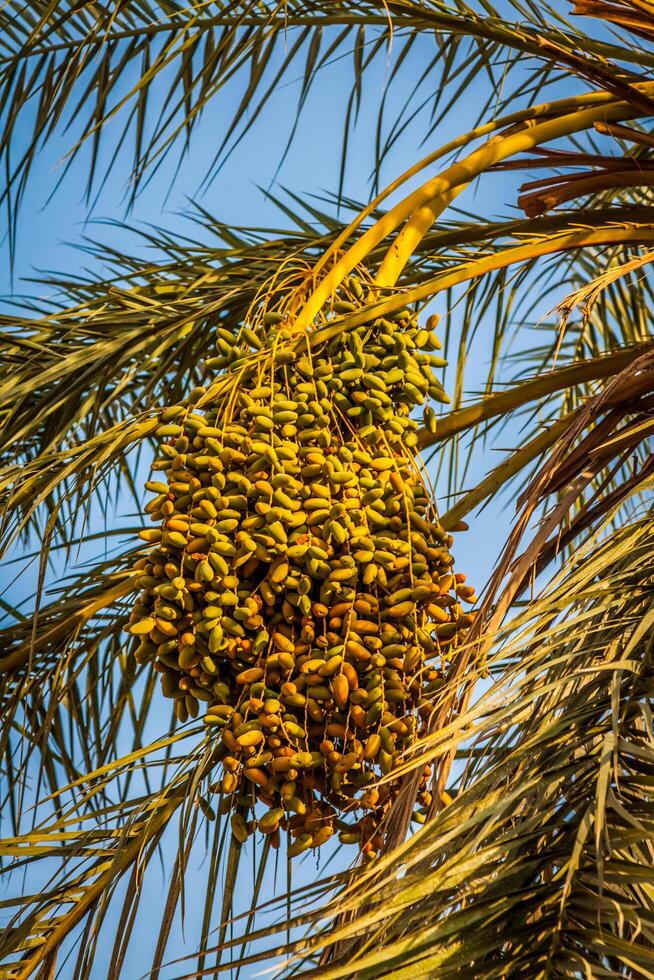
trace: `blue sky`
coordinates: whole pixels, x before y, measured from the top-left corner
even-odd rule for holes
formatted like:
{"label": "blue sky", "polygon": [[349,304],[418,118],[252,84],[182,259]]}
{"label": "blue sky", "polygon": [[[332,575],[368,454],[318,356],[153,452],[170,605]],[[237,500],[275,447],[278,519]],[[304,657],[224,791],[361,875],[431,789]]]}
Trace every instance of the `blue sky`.
{"label": "blue sky", "polygon": [[[206,209],[227,223],[262,226],[288,223],[259,188],[271,186],[276,194],[286,187],[301,195],[329,193],[337,189],[344,107],[351,88],[350,69],[339,63],[324,72],[305,108],[297,136],[278,173],[276,173],[294,117],[300,79],[277,92],[254,127],[225,164],[213,182],[198,199]],[[121,153],[94,208],[90,221],[84,195],[84,160],[77,160],[53,197],[49,199],[59,173],[58,162],[70,144],[70,135],[61,133],[38,157],[20,213],[14,276],[10,277],[5,240],[0,280],[0,292],[9,300],[12,293],[32,292],[47,298],[50,288],[25,282],[26,278],[48,271],[82,274],[87,269],[100,273],[100,264],[78,249],[85,234],[108,243],[134,244],[124,231],[103,221],[124,218],[124,199],[129,177],[129,158]],[[197,195],[221,132],[219,104],[206,114],[171,190],[169,166],[157,175],[137,199],[128,219],[133,225],[156,224],[184,236],[190,229],[184,214],[188,199]],[[512,511],[496,501],[471,523],[471,531],[458,537],[454,552],[458,569],[480,586],[486,580],[505,534]],[[381,62],[368,81],[358,124],[351,139],[344,194],[365,202],[369,197],[377,105],[388,69]],[[409,126],[389,157],[382,174],[384,183],[407,168],[419,156],[472,125],[487,81],[481,77],[470,84],[464,97],[439,130],[422,148],[420,124]],[[514,214],[515,179],[501,174],[485,185],[484,198],[472,187],[461,200],[461,205],[489,215]],[[178,918],[168,952],[194,949],[196,919],[202,914],[202,847],[191,858],[197,865],[197,879],[189,875],[185,931]],[[136,977],[149,967],[159,920],[148,926],[147,910],[127,958],[124,977]],[[469,388],[472,392],[485,376],[490,354],[490,325],[483,326],[469,366]],[[6,567],[0,578],[10,602],[32,593],[32,575],[15,584],[12,572]],[[146,878],[144,908],[167,887],[166,873],[157,868]],[[471,484],[497,462],[497,452],[489,451],[476,461],[468,477]],[[298,864],[296,881],[310,882],[316,878],[316,860],[311,857]],[[164,869],[171,868],[177,841],[169,834],[162,849]],[[241,882],[241,907],[248,907],[252,876],[246,871]],[[276,885],[272,872],[266,877],[262,896],[270,896]],[[231,109],[236,103],[236,84],[222,96]],[[119,500],[113,520],[125,519],[125,500]],[[503,449],[520,438],[515,430],[501,442]],[[162,972],[162,980],[180,975],[179,967]],[[161,705],[161,724],[167,726],[169,705]],[[25,881],[21,885],[31,891],[37,882]],[[544,315],[554,302],[548,300],[548,306],[535,314]],[[52,571],[53,580],[64,571],[58,567]],[[61,976],[71,975],[64,965]]]}

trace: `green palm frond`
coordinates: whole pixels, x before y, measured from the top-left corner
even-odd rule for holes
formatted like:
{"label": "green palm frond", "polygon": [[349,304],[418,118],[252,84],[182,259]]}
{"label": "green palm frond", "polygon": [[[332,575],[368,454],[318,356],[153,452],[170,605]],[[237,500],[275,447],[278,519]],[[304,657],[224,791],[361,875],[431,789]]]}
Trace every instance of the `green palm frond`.
{"label": "green palm frond", "polygon": [[[112,783],[117,783],[122,774],[135,774],[148,765],[148,755],[155,757],[185,736],[176,735],[131,753],[77,779],[58,793],[77,788],[73,801],[55,818],[44,818],[28,832],[3,840],[2,855],[19,868],[36,860],[50,857],[61,863],[61,871],[52,878],[40,894],[27,895],[12,903],[15,909],[9,928],[3,933],[2,950],[5,975],[14,978],[26,978],[58,951],[78,925],[90,914],[100,927],[117,884],[127,872],[132,872],[132,883],[122,912],[128,922],[138,906],[141,887],[139,880],[148,864],[156,855],[158,843],[170,820],[181,810],[181,833],[193,837],[200,812],[196,799],[200,784],[215,764],[212,754],[199,750],[194,754],[170,758],[169,765],[177,768],[157,791],[146,781],[143,795],[130,797],[120,793],[120,805],[111,801]],[[125,950],[120,948],[126,937],[121,934],[117,938],[113,956],[120,962]],[[94,821],[89,829],[79,827],[85,808]],[[82,952],[90,965],[94,959],[91,947]]]}
{"label": "green palm frond", "polygon": [[[562,19],[546,18],[533,3],[516,6],[514,24],[490,6],[447,5],[434,0],[340,3],[287,2],[254,5],[237,0],[227,3],[153,3],[129,0],[116,4],[94,4],[92,10],[74,3],[26,5],[10,0],[0,12],[0,105],[4,105],[0,133],[0,152],[9,177],[3,198],[12,226],[36,153],[59,130],[71,131],[67,167],[82,146],[88,146],[88,195],[107,178],[101,171],[101,142],[112,121],[111,162],[130,141],[133,175],[130,193],[133,197],[147,172],[190,141],[204,110],[217,99],[224,119],[222,139],[205,178],[209,181],[229,153],[242,140],[282,81],[301,76],[296,108],[300,114],[316,80],[329,65],[344,58],[351,63],[354,85],[346,116],[342,156],[345,167],[349,132],[362,102],[364,80],[380,59],[386,59],[391,41],[394,63],[388,84],[407,88],[406,68],[410,60],[412,90],[398,118],[385,125],[387,94],[380,100],[375,170],[414,116],[425,116],[427,139],[465,90],[468,81],[483,71],[496,91],[504,75],[504,92],[498,104],[493,94],[481,114],[506,105],[534,82],[542,92],[548,81],[560,77],[555,62],[561,50],[571,56],[578,46],[579,30]],[[654,64],[654,54],[584,36],[585,60],[605,79],[607,57],[619,62],[624,86]],[[503,56],[524,71],[524,56],[534,59],[531,75],[508,87]],[[240,102],[225,94],[235,84],[240,86]],[[436,93],[429,81],[435,71],[440,75]]]}

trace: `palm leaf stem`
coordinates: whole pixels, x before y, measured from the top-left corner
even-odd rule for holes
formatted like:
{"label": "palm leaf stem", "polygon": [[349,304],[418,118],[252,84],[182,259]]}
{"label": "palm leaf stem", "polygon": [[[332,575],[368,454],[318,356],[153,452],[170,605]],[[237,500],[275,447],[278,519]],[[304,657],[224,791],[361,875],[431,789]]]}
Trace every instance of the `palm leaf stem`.
{"label": "palm leaf stem", "polygon": [[343,317],[311,333],[311,343],[315,345],[330,339],[343,330],[355,327],[373,318],[395,313],[409,304],[427,300],[452,287],[481,277],[494,271],[551,254],[556,254],[568,250],[611,244],[654,244],[654,227],[631,225],[627,227],[608,226],[591,230],[584,228],[547,237],[539,237],[525,244],[510,247],[468,262],[442,272],[417,286],[395,292],[389,297],[364,306],[361,310]]}
{"label": "palm leaf stem", "polygon": [[507,414],[515,409],[553,393],[592,381],[611,377],[652,348],[654,341],[649,341],[587,360],[581,360],[520,383],[503,392],[493,394],[470,405],[438,418],[436,434],[424,429],[420,431],[419,444],[422,449],[431,446],[489,419]]}
{"label": "palm leaf stem", "polygon": [[[596,121],[615,122],[639,117],[642,111],[605,93],[593,93],[600,104],[574,111],[490,140],[463,160],[453,164],[440,174],[430,179],[389,210],[357,240],[337,262],[312,292],[298,313],[293,329],[298,332],[305,331],[348,274],[360,264],[364,264],[369,253],[406,221],[406,226],[394,241],[380,267],[376,281],[378,287],[393,287],[407,262],[437,217],[449,202],[451,192],[466,186],[490,166],[518,153],[525,152],[543,143],[592,128]],[[537,119],[543,112],[543,106],[534,108],[532,119]],[[565,110],[570,107],[570,100],[565,100]],[[587,98],[578,103],[583,106],[589,102]]]}

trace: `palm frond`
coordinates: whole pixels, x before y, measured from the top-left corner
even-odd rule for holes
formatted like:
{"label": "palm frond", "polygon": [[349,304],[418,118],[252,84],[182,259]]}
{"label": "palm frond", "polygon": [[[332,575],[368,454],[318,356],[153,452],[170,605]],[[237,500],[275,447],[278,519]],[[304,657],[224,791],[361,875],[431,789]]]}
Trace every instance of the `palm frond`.
{"label": "palm frond", "polygon": [[[387,58],[391,40],[393,64],[388,85],[407,89],[406,70],[410,59],[413,91],[384,136],[388,91],[380,102],[375,171],[412,117],[425,117],[427,140],[466,87],[466,80],[483,70],[497,91],[501,83],[497,67],[504,57],[524,71],[524,56],[534,59],[532,75],[541,90],[558,76],[555,62],[561,50],[570,57],[577,47],[579,31],[561,19],[545,18],[534,4],[515,5],[515,13],[523,19],[512,23],[486,2],[480,9],[461,3],[450,6],[428,0],[379,3],[363,0],[351,4],[300,2],[253,5],[234,0],[228,3],[166,4],[126,0],[118,4],[95,4],[92,12],[74,3],[29,6],[10,0],[0,12],[0,103],[3,107],[0,152],[8,177],[3,199],[12,229],[30,170],[39,151],[59,131],[72,133],[63,173],[82,147],[87,147],[88,198],[104,181],[101,147],[113,122],[109,166],[131,140],[132,199],[146,175],[171,153],[188,145],[204,111],[216,99],[220,104],[224,134],[206,177],[210,181],[227,156],[249,131],[282,81],[302,76],[297,97],[299,115],[315,81],[333,61],[351,59],[354,87],[346,118],[342,156],[345,167],[349,133],[362,98],[364,80],[379,60]],[[617,61],[626,84],[654,64],[653,54],[584,36],[585,57],[597,72],[604,72],[607,57]],[[521,77],[512,90],[503,65],[504,91],[498,110],[530,84]],[[225,94],[235,84],[241,88],[239,104]],[[439,84],[434,87],[428,80],[439,71]],[[484,116],[494,105],[494,98],[482,110]],[[544,48],[547,39],[555,52]]]}

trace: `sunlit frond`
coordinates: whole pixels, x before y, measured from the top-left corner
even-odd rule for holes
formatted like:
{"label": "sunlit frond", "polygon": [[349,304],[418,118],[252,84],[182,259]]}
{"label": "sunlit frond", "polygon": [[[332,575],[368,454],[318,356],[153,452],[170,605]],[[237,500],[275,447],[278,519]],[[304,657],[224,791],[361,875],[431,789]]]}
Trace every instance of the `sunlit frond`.
{"label": "sunlit frond", "polygon": [[[112,132],[108,158],[110,167],[129,142],[133,175],[128,193],[134,195],[145,176],[179,148],[189,144],[205,110],[215,101],[222,120],[222,136],[205,178],[210,181],[228,155],[252,127],[281,83],[301,78],[296,97],[298,118],[313,87],[330,65],[345,60],[351,67],[354,85],[346,114],[342,159],[346,166],[349,134],[362,104],[365,80],[379,60],[393,57],[387,89],[379,103],[376,169],[415,116],[425,119],[427,139],[455,104],[471,78],[483,72],[490,82],[488,102],[480,107],[483,116],[528,91],[532,81],[542,91],[550,80],[557,80],[556,52],[573,53],[578,45],[579,25],[550,16],[531,3],[513,7],[514,21],[486,3],[479,8],[460,3],[449,7],[431,0],[389,2],[323,3],[301,2],[253,5],[235,0],[228,3],[146,3],[127,0],[119,4],[94,4],[92,11],[75,3],[28,6],[11,0],[0,10],[0,104],[4,106],[1,120],[0,151],[9,176],[3,197],[12,228],[35,156],[57,131],[71,131],[64,173],[81,147],[87,146],[87,197],[107,179],[101,146]],[[654,64],[654,55],[585,36],[586,61],[601,74],[609,57],[622,64],[623,85]],[[389,87],[408,92],[398,118],[388,117]],[[513,85],[508,85],[505,58],[521,67]],[[525,55],[534,59],[527,80],[523,76]],[[543,47],[544,39],[552,45],[554,55]],[[502,81],[503,94],[498,104],[496,94]]]}

